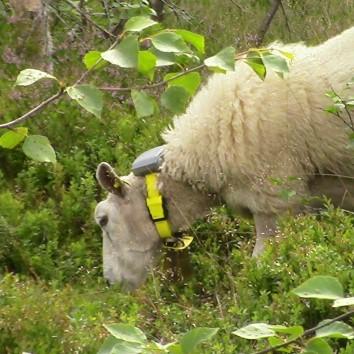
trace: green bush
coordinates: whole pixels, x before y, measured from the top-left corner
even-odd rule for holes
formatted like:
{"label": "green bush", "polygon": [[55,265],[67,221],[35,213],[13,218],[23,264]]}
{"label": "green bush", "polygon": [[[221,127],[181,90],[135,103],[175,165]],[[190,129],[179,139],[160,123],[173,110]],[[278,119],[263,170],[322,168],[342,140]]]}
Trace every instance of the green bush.
{"label": "green bush", "polygon": [[[284,219],[282,229],[284,236],[282,242],[271,244],[260,261],[249,258],[252,244],[249,224],[231,218],[222,210],[212,215],[211,223],[197,225],[197,238],[190,251],[194,274],[190,279],[177,283],[170,280],[161,268],[153,273],[144,288],[132,294],[123,294],[118,287],[106,288],[100,275],[99,260],[93,261],[100,249],[87,254],[92,264],[86,263],[84,257],[87,250],[87,241],[71,242],[64,252],[60,249],[60,260],[49,281],[44,281],[30,273],[30,277],[7,275],[0,281],[0,342],[6,353],[18,353],[25,351],[40,353],[58,353],[67,352],[96,353],[107,334],[102,326],[106,324],[121,322],[141,328],[149,338],[162,343],[173,341],[193,327],[216,327],[221,328],[214,340],[204,346],[203,353],[219,353],[246,352],[250,350],[249,342],[231,335],[232,331],[253,322],[264,322],[289,326],[297,324],[307,328],[313,327],[321,320],[339,315],[343,310],[331,307],[331,302],[320,300],[301,300],[289,291],[312,276],[319,274],[334,275],[343,283],[345,293],[354,294],[354,288],[352,260],[354,218],[336,209],[330,209],[320,215]],[[28,217],[37,229],[45,227],[48,214],[45,210],[34,218]],[[341,354],[350,354],[354,346],[345,342],[338,342]],[[249,236],[237,237],[237,230],[242,230]],[[38,251],[43,260],[49,257]],[[36,265],[30,256],[32,268]]]}

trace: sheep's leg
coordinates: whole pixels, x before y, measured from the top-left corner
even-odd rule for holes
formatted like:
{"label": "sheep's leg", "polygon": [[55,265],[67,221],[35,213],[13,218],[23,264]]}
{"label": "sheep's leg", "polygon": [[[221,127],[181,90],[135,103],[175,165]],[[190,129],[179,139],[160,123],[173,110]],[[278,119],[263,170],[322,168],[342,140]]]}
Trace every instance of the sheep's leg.
{"label": "sheep's leg", "polygon": [[252,257],[256,257],[262,254],[264,250],[265,246],[265,241],[277,234],[276,215],[260,214],[254,214],[254,218],[256,230],[256,243],[253,252]]}

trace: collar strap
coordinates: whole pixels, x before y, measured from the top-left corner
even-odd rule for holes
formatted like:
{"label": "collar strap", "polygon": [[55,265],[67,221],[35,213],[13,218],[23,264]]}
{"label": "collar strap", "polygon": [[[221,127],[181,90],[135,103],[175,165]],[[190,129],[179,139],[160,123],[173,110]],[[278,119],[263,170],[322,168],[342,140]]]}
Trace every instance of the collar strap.
{"label": "collar strap", "polygon": [[155,225],[160,237],[164,239],[172,237],[172,230],[169,222],[166,217],[167,213],[163,204],[163,199],[161,194],[157,187],[157,173],[150,173],[145,176],[145,179],[147,191],[147,197],[146,201],[149,212],[152,219]]}
{"label": "collar strap", "polygon": [[154,223],[160,238],[164,241],[165,247],[172,249],[179,250],[185,249],[189,246],[193,239],[194,238],[190,236],[174,237],[172,230],[171,225],[167,218],[167,211],[164,205],[163,197],[160,192],[157,186],[157,181],[158,173],[150,173],[145,176],[145,181],[147,193],[146,203],[151,217]]}

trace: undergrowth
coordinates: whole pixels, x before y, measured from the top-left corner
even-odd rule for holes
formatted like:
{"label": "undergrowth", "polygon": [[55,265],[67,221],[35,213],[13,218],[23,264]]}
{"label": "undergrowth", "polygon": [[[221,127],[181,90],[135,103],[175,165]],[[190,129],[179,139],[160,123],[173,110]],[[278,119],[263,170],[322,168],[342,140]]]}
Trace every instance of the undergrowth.
{"label": "undergrowth", "polygon": [[[262,258],[257,261],[251,258],[252,241],[250,235],[253,226],[230,217],[224,209],[211,215],[211,223],[196,225],[197,239],[190,249],[192,276],[179,282],[173,281],[161,267],[154,271],[145,287],[131,294],[123,294],[118,287],[107,288],[97,271],[89,265],[79,267],[74,280],[63,284],[59,276],[46,281],[41,277],[7,274],[2,277],[0,285],[0,341],[5,353],[19,353],[23,351],[38,353],[95,353],[106,335],[103,324],[122,322],[140,327],[151,339],[162,343],[176,339],[177,335],[197,326],[221,327],[214,340],[203,349],[202,353],[237,353],[250,352],[249,342],[231,335],[231,331],[252,322],[266,322],[271,324],[302,325],[306,328],[313,327],[323,319],[338,316],[343,310],[332,308],[328,301],[312,300],[300,300],[289,291],[313,275],[323,274],[336,276],[343,284],[347,294],[354,294],[353,260],[354,234],[354,219],[341,211],[330,208],[320,215],[292,217],[282,222],[283,240],[270,245]],[[354,350],[353,344],[345,349],[344,341],[339,352],[349,354]]]}

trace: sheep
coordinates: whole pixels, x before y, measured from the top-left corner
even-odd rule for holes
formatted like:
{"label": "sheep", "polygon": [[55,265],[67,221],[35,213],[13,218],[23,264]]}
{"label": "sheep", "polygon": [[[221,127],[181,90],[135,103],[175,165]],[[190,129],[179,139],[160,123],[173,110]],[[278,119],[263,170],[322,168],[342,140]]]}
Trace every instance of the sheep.
{"label": "sheep", "polygon": [[[302,199],[322,194],[330,197],[335,205],[354,211],[354,152],[348,148],[348,132],[344,122],[330,115],[323,109],[332,103],[325,93],[331,89],[342,95],[346,84],[354,75],[354,27],[315,47],[307,47],[303,44],[285,45],[275,44],[279,49],[292,52],[296,55],[289,72],[283,80],[271,71],[262,82],[244,62],[238,62],[234,72],[212,75],[205,86],[197,93],[184,114],[174,118],[173,123],[162,135],[165,141],[163,159],[158,175],[158,188],[163,196],[173,232],[185,230],[198,218],[205,216],[213,205],[224,203],[233,210],[250,214],[254,220],[256,231],[256,240],[252,256],[258,256],[263,252],[266,240],[277,234],[277,217],[288,211],[297,212],[303,209]],[[101,163],[97,169],[96,175],[99,182],[109,193],[108,198],[97,205],[95,213],[96,220],[103,230],[103,260],[104,276],[110,283],[121,282],[126,289],[135,289],[143,283],[150,268],[156,263],[162,242],[146,206],[146,190],[144,177],[132,175],[119,178],[109,164]],[[285,188],[292,191],[290,199],[282,197],[281,193]]]}

